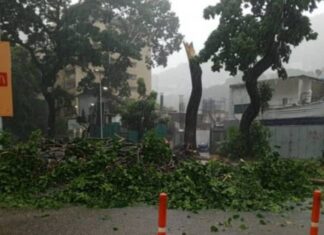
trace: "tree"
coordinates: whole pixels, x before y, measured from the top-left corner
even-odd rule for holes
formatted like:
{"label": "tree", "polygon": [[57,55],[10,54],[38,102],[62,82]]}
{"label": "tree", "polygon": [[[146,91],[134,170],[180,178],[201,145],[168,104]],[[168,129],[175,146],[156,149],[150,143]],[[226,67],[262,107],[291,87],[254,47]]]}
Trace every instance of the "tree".
{"label": "tree", "polygon": [[123,124],[129,129],[138,131],[139,135],[139,138],[142,138],[145,132],[146,131],[154,128],[155,122],[157,120],[158,116],[156,112],[156,106],[157,92],[151,92],[148,96],[142,91],[146,90],[145,85],[142,80],[138,80],[138,91],[140,98],[137,100],[130,100],[126,101],[123,108],[121,112],[122,120]]}
{"label": "tree", "polygon": [[260,95],[260,110],[262,114],[269,106],[269,102],[272,98],[273,94],[273,89],[269,84],[265,82],[261,82],[258,86],[259,91]]}
{"label": "tree", "polygon": [[27,51],[20,47],[12,47],[12,59],[13,95],[14,116],[11,118],[4,118],[4,130],[12,133],[19,138],[25,139],[34,131],[38,129],[45,131],[46,129],[46,112],[47,114],[46,103],[42,100],[38,99],[39,87],[38,82],[38,71],[31,61],[31,59]]}
{"label": "tree", "polygon": [[178,33],[179,24],[178,19],[170,9],[170,3],[166,0],[149,1],[139,0],[85,0],[73,5],[69,0],[64,1],[60,0],[13,0],[4,2],[0,10],[0,24],[3,34],[3,39],[19,45],[28,51],[34,64],[39,72],[40,89],[48,105],[48,134],[53,137],[55,133],[56,103],[55,89],[59,71],[69,65],[81,67],[86,75],[85,83],[94,79],[93,67],[98,66],[103,67],[105,75],[104,84],[111,88],[111,93],[118,95],[127,95],[129,91],[127,82],[128,76],[127,69],[133,65],[135,60],[141,59],[141,52],[146,46],[152,50],[152,58],[146,58],[148,65],[166,65],[167,56],[178,50],[183,36]]}
{"label": "tree", "polygon": [[198,57],[197,57],[194,49],[193,44],[184,43],[185,48],[186,50],[190,68],[192,86],[192,90],[186,112],[185,126],[184,141],[186,150],[196,149],[196,139],[197,117],[198,111],[202,95],[202,79],[201,81],[202,73],[202,69],[201,69]]}
{"label": "tree", "polygon": [[139,78],[137,82],[137,93],[138,93],[140,97],[145,97],[146,93],[146,87],[145,82],[143,78]]}
{"label": "tree", "polygon": [[[135,76],[129,73],[128,68],[136,65],[138,60],[145,59],[148,67],[162,65],[167,66],[167,56],[180,49],[180,46],[183,36],[178,33],[179,25],[179,20],[171,10],[171,6],[168,0],[157,0],[153,1],[141,0],[110,1],[106,0],[100,0],[100,9],[91,12],[92,16],[95,20],[106,27],[98,39],[100,43],[97,44],[99,49],[102,53],[100,60],[104,70],[102,84],[109,89],[102,94],[112,104],[109,104],[110,109],[116,109],[118,105],[122,103],[125,97],[130,96],[130,91],[128,83],[128,79]],[[93,86],[94,78],[91,74],[80,83],[81,88]],[[84,2],[91,5],[93,0]],[[111,12],[110,17],[107,19],[107,12]]]}
{"label": "tree", "polygon": [[283,66],[283,62],[288,64],[292,48],[297,46],[304,40],[316,40],[317,34],[312,30],[310,20],[303,13],[312,11],[317,8],[317,3],[321,0],[302,0],[298,1],[282,0],[223,0],[215,6],[210,6],[204,10],[204,16],[206,19],[215,18],[216,14],[220,16],[220,23],[217,29],[212,32],[205,44],[205,48],[201,51],[200,55],[203,61],[207,61],[211,59],[213,63],[213,71],[219,71],[223,68],[231,73],[231,75],[236,75],[239,70],[243,72],[243,80],[250,98],[250,103],[243,115],[240,125],[240,131],[248,136],[249,131],[251,124],[259,113],[261,104],[261,96],[258,87],[258,79],[266,70],[271,69],[276,70],[280,78],[286,78],[287,74]]}
{"label": "tree", "polygon": [[81,29],[72,26],[69,21],[70,16],[68,9],[70,5],[70,1],[59,1],[61,0],[45,1],[32,0],[18,1],[5,1],[0,10],[0,24],[3,34],[2,39],[11,41],[14,45],[18,45],[28,51],[33,63],[38,71],[40,91],[44,97],[47,103],[49,112],[48,119],[48,132],[49,136],[53,137],[55,133],[56,109],[56,101],[58,97],[55,97],[55,85],[58,76],[58,72],[72,62],[89,64],[94,57],[90,41],[84,35]]}

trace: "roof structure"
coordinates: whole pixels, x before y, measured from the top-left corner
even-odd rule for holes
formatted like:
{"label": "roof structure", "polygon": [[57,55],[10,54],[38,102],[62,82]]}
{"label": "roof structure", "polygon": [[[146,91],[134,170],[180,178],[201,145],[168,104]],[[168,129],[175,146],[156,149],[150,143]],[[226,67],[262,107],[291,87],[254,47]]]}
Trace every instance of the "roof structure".
{"label": "roof structure", "polygon": [[[305,79],[310,80],[319,81],[324,83],[324,79],[317,78],[306,75],[300,75],[296,76],[291,76],[284,80],[299,79]],[[230,85],[230,88],[236,88],[245,87],[245,84],[243,82],[239,82],[241,83],[238,83]],[[278,80],[281,78],[270,78],[272,79],[267,79],[259,80],[258,83],[272,81]]]}

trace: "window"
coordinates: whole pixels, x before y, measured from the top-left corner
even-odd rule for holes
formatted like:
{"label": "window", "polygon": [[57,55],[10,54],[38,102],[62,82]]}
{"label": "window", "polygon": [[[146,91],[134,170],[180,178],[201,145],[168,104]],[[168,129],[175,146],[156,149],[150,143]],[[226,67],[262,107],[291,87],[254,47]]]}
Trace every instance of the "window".
{"label": "window", "polygon": [[130,88],[131,92],[137,92],[137,87],[135,86],[131,86]]}
{"label": "window", "polygon": [[137,76],[132,74],[129,74],[129,80],[136,80],[137,78]]}
{"label": "window", "polygon": [[282,101],[283,106],[286,106],[288,103],[288,98],[283,98]]}
{"label": "window", "polygon": [[234,105],[234,114],[240,114],[244,113],[247,108],[249,104],[237,104],[239,105]]}

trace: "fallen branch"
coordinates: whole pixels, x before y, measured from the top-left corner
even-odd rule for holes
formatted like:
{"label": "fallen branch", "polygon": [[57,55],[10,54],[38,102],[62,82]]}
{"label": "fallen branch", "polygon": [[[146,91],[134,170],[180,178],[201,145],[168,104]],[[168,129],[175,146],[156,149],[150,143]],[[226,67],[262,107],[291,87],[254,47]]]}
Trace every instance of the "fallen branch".
{"label": "fallen branch", "polygon": [[324,185],[324,179],[311,179],[311,182],[315,184],[322,185]]}

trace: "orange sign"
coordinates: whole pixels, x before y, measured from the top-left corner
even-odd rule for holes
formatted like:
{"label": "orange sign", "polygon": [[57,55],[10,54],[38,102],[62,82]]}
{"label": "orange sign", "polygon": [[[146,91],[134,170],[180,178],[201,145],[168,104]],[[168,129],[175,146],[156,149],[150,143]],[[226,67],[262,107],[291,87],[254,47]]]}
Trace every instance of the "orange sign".
{"label": "orange sign", "polygon": [[9,117],[13,116],[13,109],[12,90],[11,69],[11,59],[10,46],[9,42],[0,42],[0,117],[5,116]]}

